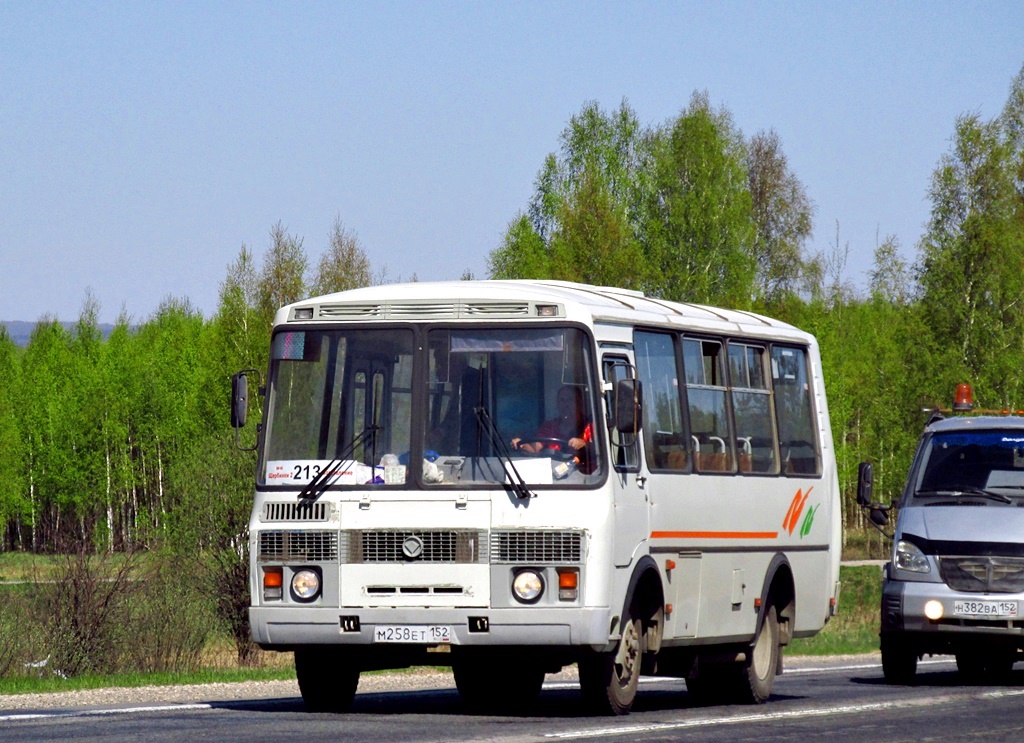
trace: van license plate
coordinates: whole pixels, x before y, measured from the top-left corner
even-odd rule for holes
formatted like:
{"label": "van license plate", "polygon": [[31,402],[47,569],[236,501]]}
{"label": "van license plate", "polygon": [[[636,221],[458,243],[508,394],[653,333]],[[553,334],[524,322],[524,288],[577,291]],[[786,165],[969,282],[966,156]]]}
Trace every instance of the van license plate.
{"label": "van license plate", "polygon": [[452,639],[451,627],[439,625],[377,625],[374,630],[374,643],[391,643],[442,644],[451,643]]}
{"label": "van license plate", "polygon": [[998,601],[972,600],[970,601],[954,601],[954,612],[955,616],[972,617],[982,617],[998,619],[1006,619],[1018,617],[1018,601]]}

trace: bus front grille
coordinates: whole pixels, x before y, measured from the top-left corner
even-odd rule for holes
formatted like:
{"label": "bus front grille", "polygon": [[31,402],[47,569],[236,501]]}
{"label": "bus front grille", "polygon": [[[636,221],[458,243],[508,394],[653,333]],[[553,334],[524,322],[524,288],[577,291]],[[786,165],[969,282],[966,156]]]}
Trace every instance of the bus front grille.
{"label": "bus front grille", "polygon": [[486,561],[486,533],[473,530],[367,530],[363,531],[346,531],[341,534],[341,552],[348,564],[377,563],[402,563],[419,562],[442,563],[478,563]]}
{"label": "bus front grille", "polygon": [[583,561],[583,534],[578,531],[537,530],[531,531],[509,530],[493,532],[491,536],[491,554],[490,559],[492,563],[535,563],[556,564],[579,563]]}
{"label": "bus front grille", "polygon": [[259,532],[259,545],[258,560],[263,561],[271,561],[336,562],[338,558],[338,535],[336,531],[294,531],[276,530]]}

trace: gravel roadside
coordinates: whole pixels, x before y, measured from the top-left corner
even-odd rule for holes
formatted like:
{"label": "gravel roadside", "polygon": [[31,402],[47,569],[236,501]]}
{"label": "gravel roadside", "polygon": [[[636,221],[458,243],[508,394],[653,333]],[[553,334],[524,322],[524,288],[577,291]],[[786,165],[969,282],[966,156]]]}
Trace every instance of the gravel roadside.
{"label": "gravel roadside", "polygon": [[[293,679],[280,681],[254,681],[190,685],[119,687],[38,694],[34,693],[0,696],[0,711],[37,710],[60,708],[98,708],[131,705],[151,705],[209,703],[239,700],[280,699],[297,698],[299,694],[297,682]],[[357,693],[373,693],[455,688],[450,669],[419,668],[396,673],[368,673],[361,676]],[[878,653],[852,656],[788,656],[785,661],[787,668],[803,668],[815,666],[872,664],[878,662]],[[576,682],[578,678],[574,665],[557,674],[547,674],[546,682]]]}

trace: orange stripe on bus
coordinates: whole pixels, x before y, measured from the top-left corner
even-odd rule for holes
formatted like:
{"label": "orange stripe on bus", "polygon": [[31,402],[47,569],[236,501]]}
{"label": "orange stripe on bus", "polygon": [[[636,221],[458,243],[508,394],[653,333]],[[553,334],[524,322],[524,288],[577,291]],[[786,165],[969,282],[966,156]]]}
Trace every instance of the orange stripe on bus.
{"label": "orange stripe on bus", "polygon": [[651,538],[671,538],[694,539],[778,539],[778,532],[749,532],[727,531],[656,531],[651,533]]}

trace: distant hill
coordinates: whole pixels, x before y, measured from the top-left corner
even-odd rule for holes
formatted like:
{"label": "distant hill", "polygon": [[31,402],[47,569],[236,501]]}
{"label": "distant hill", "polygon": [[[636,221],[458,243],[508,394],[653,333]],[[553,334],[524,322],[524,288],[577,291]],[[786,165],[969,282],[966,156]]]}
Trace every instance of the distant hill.
{"label": "distant hill", "polygon": [[[16,345],[24,347],[28,344],[32,332],[36,326],[36,322],[16,321],[6,321],[2,323],[6,327],[8,334]],[[115,327],[113,324],[99,324],[98,326],[104,339],[108,338]],[[69,330],[73,328],[76,323],[72,322],[63,322],[62,325]]]}

